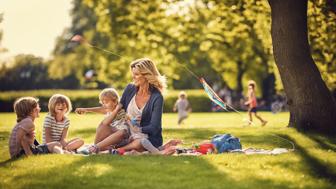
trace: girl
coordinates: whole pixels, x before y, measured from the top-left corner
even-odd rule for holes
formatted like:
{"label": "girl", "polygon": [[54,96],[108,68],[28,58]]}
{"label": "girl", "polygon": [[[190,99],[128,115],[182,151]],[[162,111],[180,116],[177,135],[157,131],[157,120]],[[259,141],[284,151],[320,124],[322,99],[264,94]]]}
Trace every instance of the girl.
{"label": "girl", "polygon": [[49,100],[48,106],[49,112],[44,121],[43,130],[43,143],[47,143],[55,141],[60,142],[63,148],[64,149],[70,151],[75,151],[84,144],[84,140],[77,138],[67,141],[66,140],[67,135],[70,122],[68,118],[66,117],[72,109],[72,106],[70,100],[67,96],[59,94],[54,94]]}
{"label": "girl", "polygon": [[248,83],[248,92],[247,97],[248,95],[248,101],[244,102],[246,103],[244,104],[249,106],[248,112],[249,116],[249,126],[252,122],[252,114],[254,114],[256,118],[260,120],[262,124],[262,126],[265,126],[267,122],[267,121],[262,119],[258,114],[257,116],[257,100],[255,94],[255,88],[256,84],[255,81],[251,80]]}

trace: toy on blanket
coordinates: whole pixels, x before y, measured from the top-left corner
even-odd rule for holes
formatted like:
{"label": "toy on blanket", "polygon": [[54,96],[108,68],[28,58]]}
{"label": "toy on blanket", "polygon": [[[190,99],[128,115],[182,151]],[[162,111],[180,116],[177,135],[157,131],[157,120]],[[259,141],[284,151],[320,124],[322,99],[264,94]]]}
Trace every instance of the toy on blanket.
{"label": "toy on blanket", "polygon": [[216,150],[215,145],[209,142],[204,142],[206,143],[198,144],[194,145],[193,148],[196,152],[198,152],[202,154],[209,154],[216,153]]}

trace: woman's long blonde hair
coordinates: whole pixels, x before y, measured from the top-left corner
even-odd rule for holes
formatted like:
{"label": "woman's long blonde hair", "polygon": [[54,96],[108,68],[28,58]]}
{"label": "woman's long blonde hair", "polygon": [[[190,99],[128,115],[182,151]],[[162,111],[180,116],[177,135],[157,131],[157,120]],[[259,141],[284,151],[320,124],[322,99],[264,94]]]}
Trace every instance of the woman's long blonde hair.
{"label": "woman's long blonde hair", "polygon": [[131,69],[135,68],[145,77],[148,82],[156,88],[163,94],[167,87],[166,81],[166,77],[160,74],[156,66],[152,60],[148,58],[140,58],[142,59],[138,59],[132,62],[130,66]]}

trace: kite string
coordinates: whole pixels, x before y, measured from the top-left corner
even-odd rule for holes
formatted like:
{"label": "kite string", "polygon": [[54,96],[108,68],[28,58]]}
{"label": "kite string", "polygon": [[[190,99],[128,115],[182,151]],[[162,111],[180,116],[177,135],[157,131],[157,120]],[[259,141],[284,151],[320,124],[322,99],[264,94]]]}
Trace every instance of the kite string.
{"label": "kite string", "polygon": [[113,52],[107,50],[99,47],[91,44],[87,42],[86,43],[87,45],[94,48],[98,49],[111,54],[117,56],[121,58],[122,58],[124,57],[120,55]]}

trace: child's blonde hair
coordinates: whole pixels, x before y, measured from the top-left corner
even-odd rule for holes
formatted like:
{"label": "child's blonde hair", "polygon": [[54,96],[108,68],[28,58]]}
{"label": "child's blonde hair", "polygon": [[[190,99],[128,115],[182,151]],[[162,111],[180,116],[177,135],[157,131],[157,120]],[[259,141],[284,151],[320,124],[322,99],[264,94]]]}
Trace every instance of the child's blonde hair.
{"label": "child's blonde hair", "polygon": [[253,80],[249,80],[248,82],[248,86],[252,86],[255,90],[256,86],[256,82]]}
{"label": "child's blonde hair", "polygon": [[178,96],[180,97],[178,98],[182,98],[183,95],[186,99],[187,97],[187,95],[185,91],[181,91]]}
{"label": "child's blonde hair", "polygon": [[14,103],[13,108],[14,106],[14,112],[16,113],[17,117],[17,122],[19,122],[29,116],[30,116],[34,109],[35,108],[37,107],[38,103],[38,99],[37,99],[33,97],[24,97],[17,99]]}
{"label": "child's blonde hair", "polygon": [[52,115],[50,116],[55,116],[56,114],[55,110],[56,104],[63,103],[65,103],[67,107],[67,110],[66,115],[70,113],[72,109],[72,105],[70,100],[67,96],[60,94],[54,94],[49,100],[48,106],[49,112]]}
{"label": "child's blonde hair", "polygon": [[116,101],[119,102],[119,96],[117,92],[114,88],[107,88],[103,89],[99,95],[99,101],[102,105],[102,98],[105,97],[111,99],[112,101]]}

